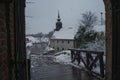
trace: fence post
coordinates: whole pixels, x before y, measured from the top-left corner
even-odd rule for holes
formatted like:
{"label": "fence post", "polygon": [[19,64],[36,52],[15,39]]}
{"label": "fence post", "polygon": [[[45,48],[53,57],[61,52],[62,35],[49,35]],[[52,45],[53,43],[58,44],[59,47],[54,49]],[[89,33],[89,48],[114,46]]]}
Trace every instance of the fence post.
{"label": "fence post", "polygon": [[104,76],[104,67],[103,54],[105,53],[102,52],[99,59],[101,60],[99,60],[100,62],[100,73],[103,78]]}
{"label": "fence post", "polygon": [[77,58],[78,64],[80,64],[80,60],[81,62],[80,57],[80,51],[77,51],[76,56],[77,54]]}
{"label": "fence post", "polygon": [[74,51],[72,49],[71,51],[71,62],[73,62],[74,55]]}
{"label": "fence post", "polygon": [[90,54],[86,53],[86,58],[87,58],[86,60],[87,64],[87,68],[89,68],[90,61],[89,60],[89,55]]}

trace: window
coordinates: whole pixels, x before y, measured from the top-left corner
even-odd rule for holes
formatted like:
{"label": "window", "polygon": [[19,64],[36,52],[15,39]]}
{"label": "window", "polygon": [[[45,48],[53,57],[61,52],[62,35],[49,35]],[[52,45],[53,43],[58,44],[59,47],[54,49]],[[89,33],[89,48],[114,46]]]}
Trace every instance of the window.
{"label": "window", "polygon": [[54,43],[54,40],[53,41]]}
{"label": "window", "polygon": [[64,50],[64,48],[61,49]]}
{"label": "window", "polygon": [[64,43],[64,40],[62,40],[62,43]]}
{"label": "window", "polygon": [[70,43],[69,39],[68,41],[68,45]]}
{"label": "window", "polygon": [[59,51],[59,47],[57,47],[57,51]]}
{"label": "window", "polygon": [[54,50],[54,47],[53,48]]}

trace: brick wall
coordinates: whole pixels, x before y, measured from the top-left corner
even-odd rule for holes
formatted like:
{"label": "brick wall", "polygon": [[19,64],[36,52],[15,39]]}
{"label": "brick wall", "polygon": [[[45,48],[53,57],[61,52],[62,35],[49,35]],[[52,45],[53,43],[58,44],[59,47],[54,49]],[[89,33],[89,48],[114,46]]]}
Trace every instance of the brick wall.
{"label": "brick wall", "polygon": [[11,74],[12,77],[12,80],[15,80],[15,63],[14,65],[15,61],[15,41],[14,37],[15,39],[14,34],[15,34],[14,31],[14,26],[15,28],[14,23],[14,4],[13,1],[10,5],[10,15],[9,13],[10,17],[10,44],[11,54],[11,58],[12,62],[10,62],[14,64],[11,64],[12,66],[11,65],[12,69],[11,68],[12,74],[11,72],[12,76]]}
{"label": "brick wall", "polygon": [[8,66],[7,55],[8,57],[7,53],[8,55],[7,50],[7,34],[6,31],[7,33],[6,28],[6,22],[5,24],[6,21],[5,12],[6,14],[5,9],[5,5],[4,4],[0,4],[0,79],[4,80],[8,80],[9,79],[8,74]]}
{"label": "brick wall", "polygon": [[[14,71],[15,73],[14,58],[15,60],[14,53],[15,55],[14,46],[14,8],[13,8],[14,6],[12,1],[9,6],[10,11],[9,10],[9,14],[10,15],[6,16],[7,15],[7,11],[6,9],[8,6],[6,6],[6,3],[0,3],[0,80],[15,80],[15,75]],[[8,28],[10,29],[10,33],[8,33]],[[7,19],[9,23],[7,25]],[[8,44],[10,41],[9,47]],[[8,36],[8,34],[10,34],[9,37]],[[8,43],[8,38],[9,40],[9,41]]]}

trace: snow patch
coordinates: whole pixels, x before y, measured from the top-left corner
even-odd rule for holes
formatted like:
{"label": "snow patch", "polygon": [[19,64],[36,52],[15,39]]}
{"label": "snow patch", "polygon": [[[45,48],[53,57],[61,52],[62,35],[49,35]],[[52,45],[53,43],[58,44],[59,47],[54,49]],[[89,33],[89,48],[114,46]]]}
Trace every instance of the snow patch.
{"label": "snow patch", "polygon": [[27,46],[31,47],[33,44],[30,42],[28,43],[26,43],[26,47],[29,47]]}
{"label": "snow patch", "polygon": [[45,50],[46,51],[50,51],[54,50],[54,49],[48,46],[47,46]]}
{"label": "snow patch", "polygon": [[71,64],[71,62],[70,53],[62,53],[64,54],[60,54],[56,56],[55,57],[55,62],[57,62],[67,64]]}

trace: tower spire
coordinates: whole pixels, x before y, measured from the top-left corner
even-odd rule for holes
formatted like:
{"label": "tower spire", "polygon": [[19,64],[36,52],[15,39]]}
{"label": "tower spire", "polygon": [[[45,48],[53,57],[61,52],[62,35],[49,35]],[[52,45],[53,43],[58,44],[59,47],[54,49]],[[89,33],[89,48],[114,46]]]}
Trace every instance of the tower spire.
{"label": "tower spire", "polygon": [[59,9],[58,12],[58,17],[57,21],[58,21],[62,20],[60,18]]}
{"label": "tower spire", "polygon": [[62,23],[60,18],[59,9],[58,11],[58,16],[56,24],[56,29],[54,30],[59,31],[62,27]]}
{"label": "tower spire", "polygon": [[60,18],[59,11],[58,9],[58,20]]}

